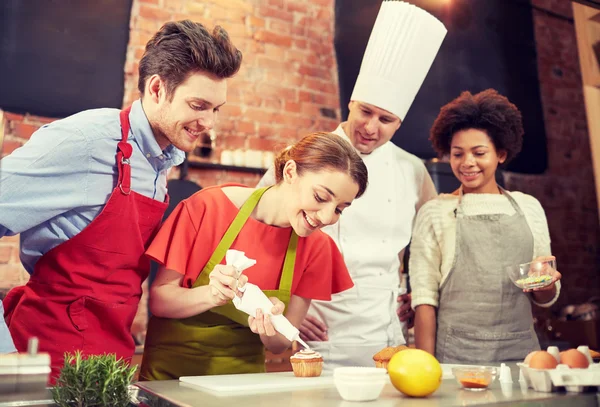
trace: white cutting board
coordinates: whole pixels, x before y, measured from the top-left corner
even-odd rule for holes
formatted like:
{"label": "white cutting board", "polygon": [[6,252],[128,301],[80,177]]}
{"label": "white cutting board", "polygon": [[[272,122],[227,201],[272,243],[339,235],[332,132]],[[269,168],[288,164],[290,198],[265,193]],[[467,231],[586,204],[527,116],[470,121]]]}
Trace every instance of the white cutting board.
{"label": "white cutting board", "polygon": [[232,395],[267,392],[271,392],[295,390],[334,387],[333,376],[329,375],[322,375],[318,377],[295,377],[293,372],[278,372],[276,373],[236,374],[226,375],[190,376],[180,377],[179,381],[221,395]]}

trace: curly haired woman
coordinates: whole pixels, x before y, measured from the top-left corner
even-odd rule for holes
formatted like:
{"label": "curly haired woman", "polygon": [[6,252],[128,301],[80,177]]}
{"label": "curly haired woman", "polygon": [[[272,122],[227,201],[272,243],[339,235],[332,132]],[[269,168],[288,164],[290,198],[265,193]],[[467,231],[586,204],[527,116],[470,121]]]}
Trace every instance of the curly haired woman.
{"label": "curly haired woman", "polygon": [[461,185],[453,194],[443,194],[424,205],[418,213],[411,243],[410,274],[412,290],[412,304],[416,311],[415,330],[416,346],[433,354],[442,363],[481,363],[523,359],[530,352],[540,347],[533,325],[531,302],[546,308],[556,301],[560,291],[560,273],[555,271],[550,286],[533,290],[521,290],[511,283],[505,270],[508,266],[551,257],[549,232],[543,208],[534,197],[518,192],[507,192],[496,183],[496,169],[514,158],[521,151],[523,132],[521,113],[508,99],[491,88],[475,95],[465,92],[442,108],[431,130],[430,139],[439,156],[449,156],[451,168]]}

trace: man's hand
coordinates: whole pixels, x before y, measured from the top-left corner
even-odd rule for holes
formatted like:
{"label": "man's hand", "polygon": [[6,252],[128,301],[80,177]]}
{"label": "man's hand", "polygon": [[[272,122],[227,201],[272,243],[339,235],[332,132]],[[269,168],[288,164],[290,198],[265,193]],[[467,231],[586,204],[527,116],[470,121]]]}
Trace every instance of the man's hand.
{"label": "man's hand", "polygon": [[327,326],[323,322],[316,318],[307,314],[299,329],[300,331],[300,338],[305,341],[328,341]]}
{"label": "man's hand", "polygon": [[401,322],[405,322],[410,330],[414,325],[414,318],[415,314],[413,309],[411,307],[411,293],[406,293],[408,294],[403,294],[398,296],[397,301],[402,304],[397,310],[397,314]]}

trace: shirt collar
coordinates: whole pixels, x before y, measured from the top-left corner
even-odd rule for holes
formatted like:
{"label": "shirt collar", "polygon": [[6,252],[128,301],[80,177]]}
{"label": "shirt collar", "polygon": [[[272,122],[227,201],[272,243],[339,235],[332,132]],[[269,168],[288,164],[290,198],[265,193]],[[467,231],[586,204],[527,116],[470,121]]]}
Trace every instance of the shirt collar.
{"label": "shirt collar", "polygon": [[158,158],[166,163],[171,163],[167,166],[179,165],[185,160],[185,153],[174,146],[170,144],[165,150],[161,150],[159,145],[155,138],[148,120],[141,103],[141,100],[137,99],[132,105],[129,117],[133,138],[140,148],[145,157],[149,160]]}
{"label": "shirt collar", "polygon": [[349,138],[346,134],[342,126],[347,122],[343,122],[338,125],[338,126],[332,133],[337,135],[345,139],[350,142],[350,140]]}

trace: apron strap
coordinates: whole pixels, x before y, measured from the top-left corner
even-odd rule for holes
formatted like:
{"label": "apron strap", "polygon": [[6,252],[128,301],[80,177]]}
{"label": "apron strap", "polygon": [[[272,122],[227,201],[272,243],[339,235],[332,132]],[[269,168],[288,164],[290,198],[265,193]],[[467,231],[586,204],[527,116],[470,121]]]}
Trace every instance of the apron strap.
{"label": "apron strap", "polygon": [[463,215],[462,204],[463,192],[463,188],[462,183],[459,187],[459,196],[456,208],[454,209],[454,213],[455,217],[462,217]]}
{"label": "apron strap", "polygon": [[242,206],[226,232],[204,268],[192,286],[192,288],[207,284],[210,273],[216,264],[220,264],[233,242],[237,237],[242,228],[258,203],[263,194],[271,187],[258,188],[254,191]]}
{"label": "apron strap", "polygon": [[[191,288],[209,284],[209,277],[216,264],[220,264],[242,228],[264,193],[269,187],[256,189],[242,206],[207,263]],[[280,280],[279,287],[277,290],[262,290],[268,296],[274,296],[280,299],[287,306],[290,300],[296,256],[296,251],[298,239],[298,235],[292,230],[285,258]],[[202,324],[203,319],[213,325],[218,324],[214,318],[224,317],[241,325],[247,327],[248,325],[248,315],[234,307],[233,302],[229,302],[221,306],[213,308],[207,313],[200,314],[194,318],[194,325]]]}
{"label": "apron strap", "polygon": [[285,293],[288,297],[291,293],[296,255],[296,252],[298,240],[298,235],[292,230],[285,258],[279,287],[279,291]]}
{"label": "apron strap", "polygon": [[514,198],[512,197],[508,191],[503,188],[499,186],[498,186],[503,195],[506,196],[509,201],[512,205],[515,210],[515,212],[519,214],[520,215],[524,215],[521,208],[520,207],[516,202]]}
{"label": "apron strap", "polygon": [[133,148],[127,141],[129,133],[130,127],[129,114],[131,109],[131,105],[125,109],[121,110],[120,115],[120,120],[122,135],[121,141],[118,144],[118,150],[116,158],[118,169],[118,184],[119,188],[124,195],[129,195],[131,192],[131,177],[130,158],[132,154]]}

